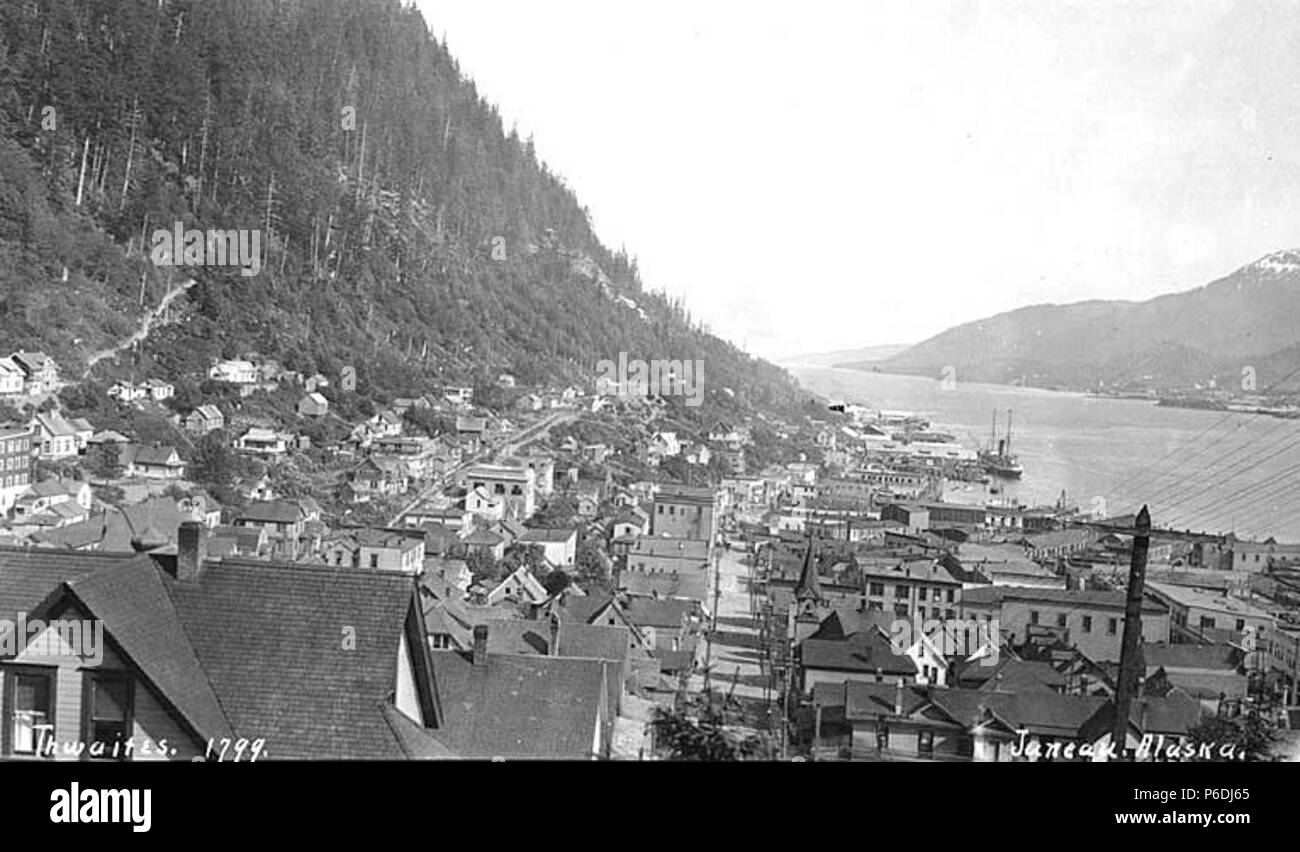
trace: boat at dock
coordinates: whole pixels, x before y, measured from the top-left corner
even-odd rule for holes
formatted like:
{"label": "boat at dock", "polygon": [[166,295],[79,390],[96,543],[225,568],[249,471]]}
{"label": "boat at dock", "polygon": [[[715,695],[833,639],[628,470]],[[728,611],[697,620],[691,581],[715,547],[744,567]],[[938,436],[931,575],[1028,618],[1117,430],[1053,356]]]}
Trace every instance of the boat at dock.
{"label": "boat at dock", "polygon": [[1006,436],[1000,440],[997,436],[997,413],[995,408],[993,416],[991,447],[978,453],[978,460],[984,471],[992,476],[1004,479],[1021,479],[1025,470],[1011,450],[1012,412],[1008,410]]}

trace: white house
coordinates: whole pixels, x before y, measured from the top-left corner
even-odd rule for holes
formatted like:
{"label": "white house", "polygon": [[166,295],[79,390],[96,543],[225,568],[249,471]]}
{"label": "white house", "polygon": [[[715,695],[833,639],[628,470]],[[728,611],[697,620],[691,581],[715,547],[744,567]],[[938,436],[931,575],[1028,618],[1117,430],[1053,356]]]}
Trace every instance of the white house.
{"label": "white house", "polygon": [[543,555],[550,564],[557,567],[568,567],[574,564],[576,553],[576,529],[528,529],[518,538],[518,543],[526,545],[536,545],[541,547]]}
{"label": "white house", "polygon": [[36,441],[38,448],[38,454],[41,459],[52,460],[70,457],[76,455],[78,450],[78,429],[66,420],[56,410],[41,414],[37,414],[30,423],[31,428],[37,433]]}
{"label": "white house", "polygon": [[117,381],[106,391],[109,396],[125,403],[131,403],[146,398],[149,394],[146,387],[127,381]]}
{"label": "white house", "polygon": [[2,357],[0,361],[0,397],[16,396],[22,394],[24,385],[25,373],[11,357]]}
{"label": "white house", "polygon": [[160,402],[175,395],[175,387],[170,383],[157,379],[151,379],[144,380],[142,386],[146,391],[149,397],[156,401]]}
{"label": "white house", "polygon": [[262,427],[252,427],[236,441],[236,450],[261,455],[282,455],[288,452],[290,436]]}
{"label": "white house", "polygon": [[220,381],[237,384],[255,384],[258,380],[258,371],[254,364],[249,361],[241,359],[218,361],[211,367],[208,374],[210,379]]}

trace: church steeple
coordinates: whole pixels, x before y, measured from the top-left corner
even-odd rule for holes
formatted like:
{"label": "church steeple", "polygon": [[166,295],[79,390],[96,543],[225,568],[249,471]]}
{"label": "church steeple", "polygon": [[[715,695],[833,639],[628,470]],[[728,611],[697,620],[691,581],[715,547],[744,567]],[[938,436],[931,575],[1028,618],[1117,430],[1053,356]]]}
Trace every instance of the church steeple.
{"label": "church steeple", "polygon": [[795,596],[797,601],[811,600],[821,602],[823,598],[817,571],[817,564],[814,555],[814,539],[810,535],[800,577],[795,589]]}

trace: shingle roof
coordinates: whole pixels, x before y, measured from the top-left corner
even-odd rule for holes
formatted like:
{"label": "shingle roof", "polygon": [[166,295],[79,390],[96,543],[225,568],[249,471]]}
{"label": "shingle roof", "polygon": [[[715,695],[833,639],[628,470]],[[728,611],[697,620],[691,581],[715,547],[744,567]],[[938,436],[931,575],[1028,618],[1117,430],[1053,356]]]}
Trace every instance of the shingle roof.
{"label": "shingle roof", "polygon": [[690,616],[699,609],[699,604],[693,601],[669,599],[663,600],[644,598],[633,598],[627,604],[625,608],[631,621],[640,626],[669,627],[678,627],[682,625],[684,617]]}
{"label": "shingle roof", "polygon": [[54,593],[60,584],[78,579],[104,567],[137,559],[148,559],[133,552],[128,553],[72,552],[54,549],[0,546],[0,621],[15,622],[18,612],[32,612]]}
{"label": "shingle roof", "polygon": [[850,606],[836,607],[822,620],[817,632],[808,638],[823,640],[838,640],[860,632],[874,631],[878,628],[888,630],[897,619],[898,615],[878,610],[870,610],[860,611]]}
{"label": "shingle roof", "polygon": [[467,546],[494,547],[503,543],[505,539],[500,535],[487,529],[479,529],[476,530],[462,540]]}
{"label": "shingle roof", "polygon": [[73,581],[70,585],[71,593],[103,624],[106,633],[158,688],[165,701],[169,702],[200,738],[231,736],[233,728],[197,656],[165,586],[162,574],[152,560],[147,558],[122,562]]}
{"label": "shingle roof", "polygon": [[704,602],[707,596],[708,577],[704,571],[663,572],[649,573],[636,570],[625,570],[619,574],[619,587],[630,596],[669,598],[678,598]]}
{"label": "shingle roof", "polygon": [[[186,632],[233,726],[243,736],[266,737],[266,756],[283,759],[389,759],[403,757],[402,745],[381,718],[381,706],[396,690],[398,657],[407,616],[415,596],[413,579],[401,574],[342,568],[225,560],[207,563],[197,581],[179,582],[164,578]],[[355,648],[344,647],[344,635],[355,636]]]}
{"label": "shingle roof", "polygon": [[854,672],[880,672],[886,675],[899,675],[914,676],[918,670],[911,658],[904,654],[895,653],[889,640],[876,629],[857,633],[840,640],[806,639],[799,644],[797,653],[804,668]]}
{"label": "shingle roof", "polygon": [[468,758],[571,759],[596,757],[592,749],[597,727],[609,706],[606,694],[606,661],[561,657],[489,654],[486,661],[475,666],[466,654],[454,651],[435,651],[431,654],[445,719],[436,737],[460,755]]}
{"label": "shingle roof", "polygon": [[1238,648],[1226,643],[1207,645],[1147,643],[1142,646],[1143,656],[1148,672],[1164,666],[1165,670],[1178,669],[1212,669],[1234,671],[1241,665],[1242,653]]}
{"label": "shingle roof", "polygon": [[[1000,586],[990,586],[967,589],[962,592],[962,605],[997,605],[1009,600],[1078,607],[1104,608],[1124,611],[1126,604],[1126,594],[1122,591],[1054,589],[1034,587]],[[1153,613],[1167,613],[1167,607],[1152,598],[1144,598],[1142,611]]]}
{"label": "shingle roof", "polygon": [[488,637],[488,653],[499,654],[548,655],[551,651],[551,629],[549,624],[544,622],[520,620],[494,620],[490,625]]}
{"label": "shingle roof", "polygon": [[524,543],[562,543],[576,536],[576,530],[571,528],[529,528],[517,539]]}
{"label": "shingle roof", "polygon": [[301,509],[295,504],[284,501],[274,500],[270,501],[261,501],[248,504],[238,515],[240,521],[287,523],[294,523],[302,517]]}

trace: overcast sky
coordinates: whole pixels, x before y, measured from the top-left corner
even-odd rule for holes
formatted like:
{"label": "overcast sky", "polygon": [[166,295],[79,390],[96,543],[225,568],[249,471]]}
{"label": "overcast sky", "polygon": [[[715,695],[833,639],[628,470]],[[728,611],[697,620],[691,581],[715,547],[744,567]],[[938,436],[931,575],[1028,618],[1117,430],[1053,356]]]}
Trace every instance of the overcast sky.
{"label": "overcast sky", "polygon": [[580,196],[604,241],[638,256],[645,287],[677,293],[717,332],[765,358],[869,345],[916,342],[956,324],[1028,304],[1100,298],[1140,299],[1202,285],[1268,252],[1300,245],[1300,9],[1296,2],[952,2],[657,0],[416,0],[435,35],[446,37],[463,70]]}

